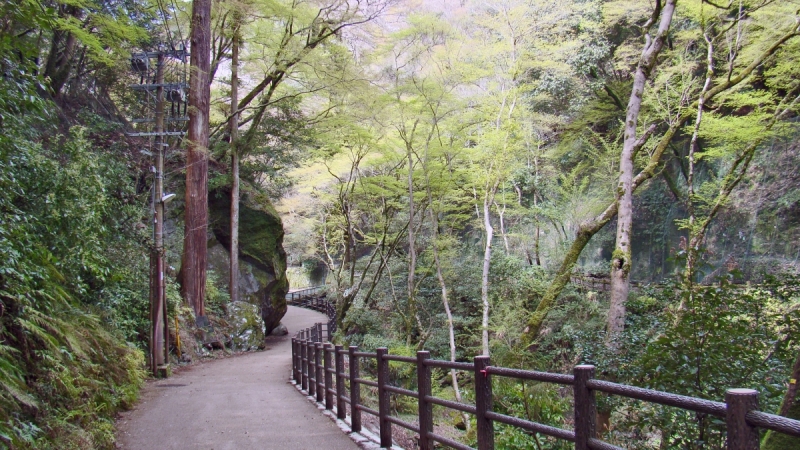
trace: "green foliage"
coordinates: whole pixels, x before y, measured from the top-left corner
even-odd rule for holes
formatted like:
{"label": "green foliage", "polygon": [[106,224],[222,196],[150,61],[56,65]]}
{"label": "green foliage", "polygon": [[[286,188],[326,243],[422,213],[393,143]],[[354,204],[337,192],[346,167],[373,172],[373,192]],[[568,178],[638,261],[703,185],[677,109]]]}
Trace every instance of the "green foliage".
{"label": "green foliage", "polygon": [[[49,123],[55,115],[55,107],[41,98],[42,84],[26,63],[7,58],[2,61],[7,76],[0,77],[0,209],[3,218],[0,222],[0,293],[0,447],[25,448],[110,448],[113,444],[113,416],[118,409],[131,407],[143,379],[144,354],[125,343],[125,337],[134,340],[144,331],[142,307],[147,304],[145,247],[135,226],[145,212],[133,189],[128,164],[110,149],[94,148],[92,141],[100,135],[77,126],[66,136],[53,134]],[[10,49],[0,46],[0,56],[7,57]],[[20,8],[31,6],[24,1]]]}
{"label": "green foliage", "polygon": [[[797,353],[798,311],[797,277],[791,276],[767,278],[763,284],[750,286],[733,284],[725,277],[714,285],[687,288],[681,284],[671,284],[629,300],[626,327],[615,346],[605,346],[603,331],[578,333],[575,337],[580,344],[581,362],[593,364],[619,382],[684,395],[722,401],[728,388],[751,388],[760,391],[759,408],[766,411],[775,411],[780,402],[789,368]],[[725,426],[723,421],[676,409],[603,396],[599,401],[600,410],[613,411],[613,439],[622,446],[641,445],[641,441],[631,440],[639,431],[658,430],[666,446],[684,448],[723,448],[725,440]],[[684,311],[676,308],[682,299],[686,305]]]}

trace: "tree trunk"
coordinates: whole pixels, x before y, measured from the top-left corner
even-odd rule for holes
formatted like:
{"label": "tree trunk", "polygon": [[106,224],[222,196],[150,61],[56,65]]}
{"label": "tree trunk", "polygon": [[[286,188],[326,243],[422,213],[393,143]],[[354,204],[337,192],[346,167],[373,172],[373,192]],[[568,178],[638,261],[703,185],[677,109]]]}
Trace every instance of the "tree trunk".
{"label": "tree trunk", "polygon": [[238,301],[239,257],[239,210],[240,186],[238,141],[238,75],[239,53],[239,24],[237,15],[235,21],[232,48],[231,75],[231,97],[230,101],[231,107],[230,130],[231,170],[232,185],[231,194],[231,220],[230,227],[231,231],[229,289],[231,302]]}
{"label": "tree trunk", "polygon": [[[782,403],[779,411],[779,415],[793,419],[800,419],[800,403],[797,398],[797,380],[800,379],[800,353],[798,353],[792,371],[785,396]],[[768,431],[761,446],[761,450],[787,450],[800,448],[800,438],[794,437],[781,433]]]}
{"label": "tree trunk", "polygon": [[210,66],[210,30],[211,0],[194,0],[192,7],[190,78],[188,139],[186,169],[185,227],[184,246],[181,270],[181,288],[184,299],[192,306],[197,318],[205,316],[204,300],[205,294],[207,256],[208,196],[208,156],[210,87],[208,77]]}
{"label": "tree trunk", "polygon": [[481,297],[483,306],[482,319],[482,356],[489,356],[489,303],[488,292],[492,242],[494,233],[494,229],[491,223],[490,207],[493,202],[498,183],[495,184],[487,189],[483,204],[483,214],[485,234],[486,239],[482,270]]}
{"label": "tree trunk", "polygon": [[[443,304],[446,315],[448,327],[448,334],[450,353],[450,362],[456,362],[457,350],[455,340],[454,322],[452,312],[449,303],[449,297],[446,282],[443,275],[438,246],[439,233],[438,232],[438,219],[434,210],[432,201],[432,197],[429,186],[428,191],[428,199],[431,206],[430,213],[433,232],[433,244],[432,246],[437,278],[440,285]],[[456,401],[463,402],[457,377],[457,373],[455,369],[451,369],[450,373],[453,390]],[[468,415],[463,414],[465,426],[469,427]]]}
{"label": "tree trunk", "polygon": [[408,185],[409,213],[408,238],[409,253],[407,287],[407,298],[408,304],[406,337],[409,344],[411,342],[413,327],[415,322],[411,319],[417,318],[417,313],[415,293],[415,275],[417,260],[414,223],[415,215],[415,211],[413,181],[413,168],[412,149],[410,143],[407,143]]}
{"label": "tree trunk", "polygon": [[633,210],[632,201],[635,154],[646,140],[645,136],[637,137],[637,126],[643,95],[647,80],[656,64],[658,56],[666,40],[677,0],[668,0],[661,11],[659,0],[650,22],[655,24],[660,12],[661,20],[654,40],[647,34],[645,46],[634,76],[633,86],[627,109],[624,136],[624,142],[620,160],[620,175],[617,189],[618,219],[615,249],[613,253],[611,267],[611,297],[607,325],[607,343],[612,343],[614,337],[624,329],[625,303],[629,294],[631,261],[631,241]]}

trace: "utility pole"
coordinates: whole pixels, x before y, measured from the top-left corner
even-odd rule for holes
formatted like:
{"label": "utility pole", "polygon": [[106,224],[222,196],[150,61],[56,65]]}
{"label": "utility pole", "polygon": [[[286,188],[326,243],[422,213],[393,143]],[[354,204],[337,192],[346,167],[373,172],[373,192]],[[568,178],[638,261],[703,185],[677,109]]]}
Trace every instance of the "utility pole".
{"label": "utility pole", "polygon": [[[152,193],[153,243],[150,253],[150,307],[149,316],[151,324],[149,332],[150,342],[148,360],[152,374],[156,377],[165,377],[169,375],[169,332],[166,297],[164,228],[165,214],[165,205],[175,194],[164,195],[164,162],[169,136],[182,136],[181,124],[189,120],[181,114],[181,107],[186,104],[186,88],[185,64],[187,53],[182,44],[178,49],[163,50],[133,54],[131,60],[131,67],[140,78],[140,84],[131,85],[132,90],[140,92],[144,108],[152,113],[149,117],[132,119],[131,123],[142,124],[146,131],[129,132],[127,136],[152,138],[152,151],[142,152],[153,157],[153,165],[151,170],[154,174]],[[178,61],[183,65],[172,65],[171,70],[167,70],[167,56]],[[169,118],[166,117],[166,101],[171,104]],[[165,82],[166,77],[170,78],[169,82]]]}
{"label": "utility pole", "polygon": [[151,278],[151,289],[154,293],[151,304],[151,313],[152,337],[150,346],[152,367],[154,376],[168,376],[167,362],[169,345],[164,276],[164,196],[163,185],[165,140],[163,135],[164,131],[164,52],[159,52],[157,58],[156,77],[155,132],[154,141],[155,152],[154,215],[154,238],[153,257],[155,261],[155,276]]}

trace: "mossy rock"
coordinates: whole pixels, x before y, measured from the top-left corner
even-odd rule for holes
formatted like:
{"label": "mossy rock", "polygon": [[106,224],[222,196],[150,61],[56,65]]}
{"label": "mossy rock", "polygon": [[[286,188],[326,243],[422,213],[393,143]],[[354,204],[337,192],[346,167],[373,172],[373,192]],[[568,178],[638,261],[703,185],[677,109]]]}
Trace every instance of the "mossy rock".
{"label": "mossy rock", "polygon": [[[287,309],[285,297],[289,289],[289,284],[286,274],[286,254],[283,247],[284,230],[280,216],[267,198],[262,195],[244,194],[240,201],[239,247],[241,299],[257,305],[261,308],[261,315],[265,326],[264,333],[268,335],[279,324]],[[226,188],[219,188],[209,192],[209,208],[210,226],[216,239],[230,253],[230,191]],[[243,284],[253,285],[241,279],[249,276],[249,281],[256,280],[259,288],[255,292],[242,289]]]}
{"label": "mossy rock", "polygon": [[234,350],[245,351],[254,350],[263,347],[264,343],[264,325],[258,314],[258,307],[250,303],[242,301],[233,302],[228,305],[228,313],[229,335],[230,339],[229,348]]}

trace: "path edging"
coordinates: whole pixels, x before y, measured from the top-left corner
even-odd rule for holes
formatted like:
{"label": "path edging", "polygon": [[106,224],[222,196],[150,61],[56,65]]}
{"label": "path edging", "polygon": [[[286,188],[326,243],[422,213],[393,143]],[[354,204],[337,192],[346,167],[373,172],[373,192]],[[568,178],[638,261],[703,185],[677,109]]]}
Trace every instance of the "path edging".
{"label": "path edging", "polygon": [[[336,424],[342,432],[349,436],[359,447],[365,450],[380,450],[380,437],[371,432],[362,426],[361,432],[355,432],[351,431],[350,415],[347,415],[345,420],[338,419],[337,414],[337,406],[334,406],[331,410],[327,410],[323,404],[316,401],[316,397],[308,395],[296,381],[290,378],[289,383],[293,385],[307,400],[315,405],[322,413]],[[403,448],[393,444],[390,450],[404,450]]]}

